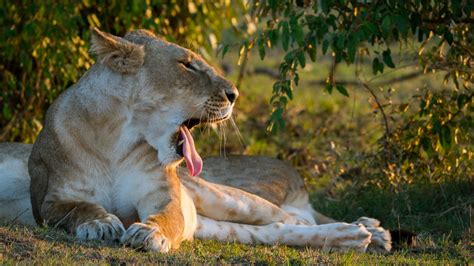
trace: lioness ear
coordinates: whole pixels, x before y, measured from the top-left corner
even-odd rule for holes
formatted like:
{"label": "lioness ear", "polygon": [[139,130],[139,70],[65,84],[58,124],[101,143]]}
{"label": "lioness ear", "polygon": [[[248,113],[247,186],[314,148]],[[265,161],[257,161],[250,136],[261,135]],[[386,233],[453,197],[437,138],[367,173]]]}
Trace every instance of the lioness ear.
{"label": "lioness ear", "polygon": [[145,54],[144,46],[131,42],[119,37],[106,33],[102,32],[96,28],[91,29],[91,45],[90,52],[96,54],[100,62],[114,71],[121,73],[135,73],[143,65]]}

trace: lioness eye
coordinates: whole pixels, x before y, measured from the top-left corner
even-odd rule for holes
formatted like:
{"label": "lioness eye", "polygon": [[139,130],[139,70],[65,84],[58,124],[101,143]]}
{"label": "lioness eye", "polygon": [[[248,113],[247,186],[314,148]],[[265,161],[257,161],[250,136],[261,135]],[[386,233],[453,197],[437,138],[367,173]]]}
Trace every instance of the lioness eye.
{"label": "lioness eye", "polygon": [[193,71],[197,71],[197,69],[192,65],[190,61],[186,61],[184,62],[180,62],[181,64],[189,70]]}

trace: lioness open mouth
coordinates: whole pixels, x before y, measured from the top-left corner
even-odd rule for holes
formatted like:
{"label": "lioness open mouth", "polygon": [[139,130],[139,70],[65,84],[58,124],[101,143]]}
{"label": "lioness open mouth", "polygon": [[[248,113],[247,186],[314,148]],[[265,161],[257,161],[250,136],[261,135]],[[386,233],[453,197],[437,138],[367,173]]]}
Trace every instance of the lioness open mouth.
{"label": "lioness open mouth", "polygon": [[194,145],[194,140],[190,131],[194,127],[198,125],[207,123],[208,124],[217,123],[225,120],[229,118],[229,116],[224,116],[226,117],[207,120],[202,120],[194,118],[189,119],[185,121],[180,125],[179,130],[176,135],[176,150],[177,154],[184,158],[186,162],[187,168],[190,175],[195,176],[199,175],[202,170],[203,165],[202,160]]}

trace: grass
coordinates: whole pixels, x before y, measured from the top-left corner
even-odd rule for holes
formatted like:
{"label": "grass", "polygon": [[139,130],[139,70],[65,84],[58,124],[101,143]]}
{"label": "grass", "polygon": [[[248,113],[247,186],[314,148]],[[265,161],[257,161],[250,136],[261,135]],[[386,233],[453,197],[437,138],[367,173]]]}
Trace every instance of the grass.
{"label": "grass", "polygon": [[[95,242],[78,242],[64,232],[45,228],[29,228],[12,225],[0,226],[0,264],[16,264],[20,261],[27,263],[54,264],[140,264],[151,263],[196,264],[329,264],[468,264],[472,259],[473,245],[472,241],[473,219],[470,212],[474,199],[472,192],[474,188],[472,177],[468,176],[442,182],[415,179],[415,183],[390,190],[358,185],[366,177],[358,175],[360,162],[366,160],[365,153],[377,151],[377,141],[383,134],[380,113],[376,112],[370,94],[359,87],[348,86],[349,98],[334,92],[332,96],[324,93],[322,87],[309,81],[325,79],[330,65],[325,59],[316,64],[309,65],[300,73],[302,83],[294,93],[296,99],[290,103],[287,115],[287,131],[276,135],[268,135],[265,129],[270,108],[269,101],[273,80],[267,76],[255,75],[245,78],[240,88],[241,96],[238,101],[235,113],[235,118],[241,137],[233,127],[209,129],[194,132],[200,154],[210,155],[235,153],[246,154],[262,154],[290,161],[302,175],[311,191],[311,200],[316,209],[335,218],[346,221],[352,221],[361,216],[370,216],[380,219],[386,228],[411,230],[418,234],[417,246],[404,246],[390,254],[325,253],[309,248],[293,248],[282,246],[253,246],[202,241],[185,242],[180,249],[165,255],[161,254],[140,252],[115,244]],[[375,89],[382,102],[395,104],[408,100],[427,84],[441,84],[440,75],[430,74],[391,87],[399,93],[393,95],[387,90]],[[254,55],[249,62],[250,69],[256,66],[275,67],[278,63],[271,51],[265,61],[256,60]],[[352,69],[342,66],[337,69],[338,76],[345,80],[353,80],[355,76]],[[396,77],[414,70],[414,67],[407,67],[384,76],[381,80]],[[225,61],[236,62],[235,58],[229,55]],[[236,68],[229,76],[236,81]],[[399,59],[397,65],[404,65],[403,59]],[[367,79],[373,78],[363,69]]]}
{"label": "grass", "polygon": [[54,264],[147,264],[153,263],[188,264],[242,264],[289,264],[293,265],[306,264],[374,264],[386,263],[407,264],[464,264],[468,262],[467,254],[460,244],[453,245],[446,243],[442,245],[412,250],[405,249],[388,255],[347,253],[326,253],[308,248],[292,248],[284,246],[253,246],[237,244],[225,244],[212,241],[196,241],[183,243],[179,250],[166,254],[140,252],[116,244],[95,242],[79,242],[63,232],[52,229],[38,228],[29,228],[13,226],[0,227],[0,263],[5,264],[27,263]]}

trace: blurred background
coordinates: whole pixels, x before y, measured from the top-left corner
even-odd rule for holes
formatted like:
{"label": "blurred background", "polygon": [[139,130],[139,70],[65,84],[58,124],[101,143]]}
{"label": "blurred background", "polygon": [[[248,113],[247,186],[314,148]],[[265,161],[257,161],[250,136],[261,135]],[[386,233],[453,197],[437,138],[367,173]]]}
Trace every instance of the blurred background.
{"label": "blurred background", "polygon": [[464,245],[472,235],[472,206],[474,202],[473,139],[474,132],[472,72],[473,38],[473,5],[466,1],[411,1],[407,4],[390,1],[245,1],[236,0],[204,1],[173,0],[169,1],[73,1],[67,4],[59,4],[55,1],[1,1],[0,16],[0,140],[33,143],[42,126],[45,111],[59,93],[76,82],[95,61],[88,51],[91,26],[121,37],[131,29],[143,28],[151,30],[168,40],[194,50],[224,72],[227,77],[238,85],[241,95],[237,102],[233,121],[215,127],[194,130],[200,155],[257,154],[280,158],[294,165],[305,180],[316,208],[338,219],[351,221],[363,215],[379,218],[386,227],[409,229],[420,234],[426,248],[436,248],[447,240]]}

